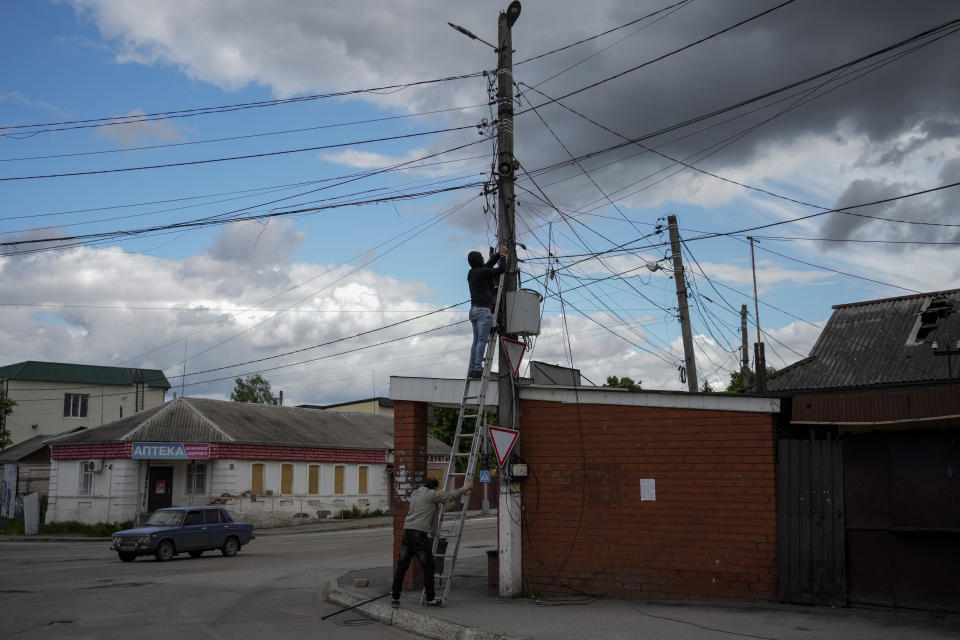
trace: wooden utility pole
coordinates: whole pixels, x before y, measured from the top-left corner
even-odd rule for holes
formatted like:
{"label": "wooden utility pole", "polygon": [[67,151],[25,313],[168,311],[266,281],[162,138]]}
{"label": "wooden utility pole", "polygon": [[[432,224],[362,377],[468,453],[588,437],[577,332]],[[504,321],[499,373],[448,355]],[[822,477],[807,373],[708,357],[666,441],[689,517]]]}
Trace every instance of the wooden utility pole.
{"label": "wooden utility pole", "polygon": [[748,324],[747,320],[748,316],[747,304],[742,304],[741,309],[741,336],[742,340],[741,353],[741,390],[746,391],[748,385],[749,375],[749,351]]}
{"label": "wooden utility pole", "polygon": [[765,354],[764,345],[761,338],[761,329],[759,317],[757,281],[756,276],[754,246],[754,237],[750,236],[751,264],[753,277],[754,298],[755,306],[755,318],[757,334],[757,341],[755,344],[754,362],[755,366],[755,390],[760,393],[766,393],[766,375]]}
{"label": "wooden utility pole", "polygon": [[[503,297],[498,325],[506,331],[508,295],[518,289],[518,275],[516,253],[515,197],[514,193],[515,171],[518,167],[514,154],[513,64],[512,59],[512,27],[521,12],[520,3],[515,0],[498,17],[497,113],[498,149],[497,165],[498,183],[498,244],[508,248]],[[515,597],[520,595],[522,587],[522,555],[520,499],[519,483],[511,482],[508,460],[501,471],[499,482],[498,509],[499,553],[499,596],[504,597]],[[498,425],[507,428],[517,428],[515,389],[510,365],[504,350],[500,347],[498,362]],[[516,335],[501,333],[507,337],[516,339]]]}
{"label": "wooden utility pole", "polygon": [[667,219],[674,270],[674,274],[683,342],[688,390],[692,392],[698,392],[698,382],[694,349],[689,314],[687,290],[682,259],[681,248],[676,216],[670,214]]}

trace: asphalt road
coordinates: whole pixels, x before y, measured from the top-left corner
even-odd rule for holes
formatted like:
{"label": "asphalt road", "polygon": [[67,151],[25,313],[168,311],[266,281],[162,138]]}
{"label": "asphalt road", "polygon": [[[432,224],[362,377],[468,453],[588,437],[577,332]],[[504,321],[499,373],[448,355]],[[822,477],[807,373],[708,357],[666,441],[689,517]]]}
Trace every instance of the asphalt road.
{"label": "asphalt road", "polygon": [[[195,560],[184,554],[164,564],[145,557],[131,563],[121,563],[106,541],[46,542],[0,541],[0,638],[153,640],[162,638],[231,640],[321,637],[350,640],[411,638],[408,634],[366,620],[354,612],[347,612],[322,622],[321,617],[339,609],[326,601],[327,583],[349,571],[390,565],[393,533],[387,528],[280,534],[263,531],[233,559],[212,551]],[[468,520],[461,557],[484,554],[496,541],[496,518]]]}

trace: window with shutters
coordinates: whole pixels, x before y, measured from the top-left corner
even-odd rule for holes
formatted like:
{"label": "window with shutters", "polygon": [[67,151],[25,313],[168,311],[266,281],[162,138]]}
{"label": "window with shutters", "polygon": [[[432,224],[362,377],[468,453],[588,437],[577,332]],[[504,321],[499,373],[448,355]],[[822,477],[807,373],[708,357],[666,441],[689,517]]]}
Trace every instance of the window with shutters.
{"label": "window with shutters", "polygon": [[343,494],[344,492],[345,466],[335,466],[335,483],[334,492],[336,494]]}
{"label": "window with shutters", "polygon": [[281,494],[285,495],[289,495],[293,493],[294,465],[290,464],[283,464],[281,470]]}
{"label": "window with shutters", "polygon": [[309,494],[316,495],[320,493],[319,488],[319,473],[320,467],[317,465],[309,465]]}
{"label": "window with shutters", "polygon": [[368,467],[364,466],[360,466],[358,469],[358,494],[368,494]]}
{"label": "window with shutters", "polygon": [[264,493],[264,464],[260,463],[256,463],[252,465],[251,480],[251,492],[258,495]]}

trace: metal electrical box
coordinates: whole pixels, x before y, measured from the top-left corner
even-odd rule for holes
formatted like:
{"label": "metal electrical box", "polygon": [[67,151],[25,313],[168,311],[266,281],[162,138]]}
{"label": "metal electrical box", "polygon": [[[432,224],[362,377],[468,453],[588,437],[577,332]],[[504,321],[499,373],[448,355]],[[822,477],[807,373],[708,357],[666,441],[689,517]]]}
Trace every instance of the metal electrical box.
{"label": "metal electrical box", "polygon": [[524,336],[539,335],[540,331],[540,308],[543,297],[536,291],[528,289],[522,289],[517,291],[506,293],[506,333]]}

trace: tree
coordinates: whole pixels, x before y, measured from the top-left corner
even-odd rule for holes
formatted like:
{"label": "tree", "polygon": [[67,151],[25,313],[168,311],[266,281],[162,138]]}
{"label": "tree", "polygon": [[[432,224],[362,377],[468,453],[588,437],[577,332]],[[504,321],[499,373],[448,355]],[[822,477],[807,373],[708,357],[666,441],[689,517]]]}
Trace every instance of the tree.
{"label": "tree", "polygon": [[[459,409],[434,406],[432,410],[433,414],[433,425],[428,434],[451,446],[452,446],[459,417]],[[485,412],[487,425],[497,426],[497,413]],[[470,440],[466,438],[461,440],[459,449],[462,454],[470,451]],[[466,468],[466,458],[461,458],[456,461],[456,471],[463,472]]]}
{"label": "tree", "polygon": [[[738,370],[730,373],[730,383],[725,391],[729,392],[742,392],[744,387],[741,372]],[[755,383],[756,376],[753,370],[748,370],[748,378],[747,383],[749,387],[752,387]],[[766,370],[768,379],[772,375],[778,371],[775,367],[768,366]]]}
{"label": "tree", "polygon": [[608,376],[606,383],[602,386],[609,387],[624,388],[633,391],[637,391],[641,390],[641,381],[634,382],[634,380],[626,376],[619,378],[616,376]]}
{"label": "tree", "polygon": [[700,392],[708,393],[712,393],[715,391],[714,389],[710,384],[708,380],[704,380],[702,387],[700,388]]}
{"label": "tree", "polygon": [[245,380],[240,378],[235,378],[235,387],[230,396],[231,400],[237,402],[265,404],[277,404],[277,401],[271,390],[271,384],[259,374],[250,374]]}
{"label": "tree", "polygon": [[7,416],[13,413],[13,408],[17,403],[7,397],[3,391],[0,391],[0,449],[4,449],[12,444],[12,438],[7,428]]}

